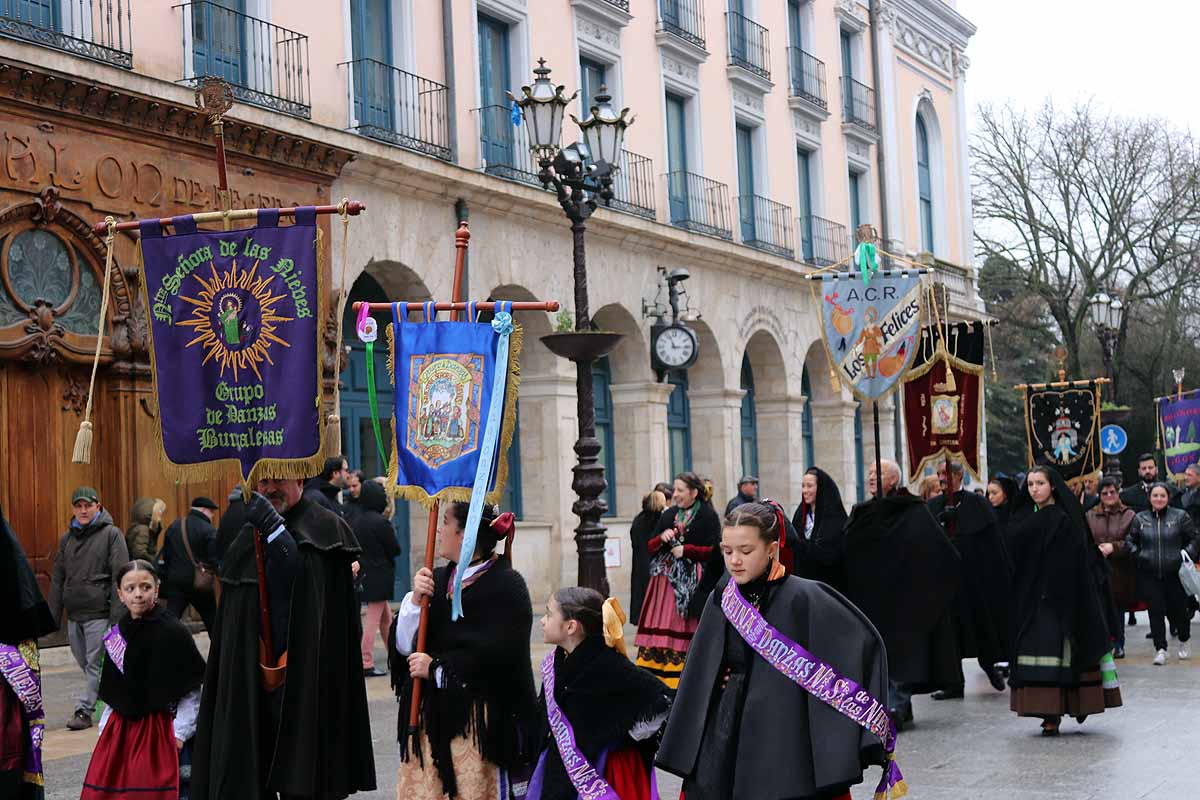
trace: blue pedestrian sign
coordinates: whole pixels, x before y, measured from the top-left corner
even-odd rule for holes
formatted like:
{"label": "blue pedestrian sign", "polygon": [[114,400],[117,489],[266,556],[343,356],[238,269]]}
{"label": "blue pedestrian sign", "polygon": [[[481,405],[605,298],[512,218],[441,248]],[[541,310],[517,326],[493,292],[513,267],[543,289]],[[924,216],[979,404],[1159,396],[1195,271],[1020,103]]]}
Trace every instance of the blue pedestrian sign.
{"label": "blue pedestrian sign", "polygon": [[1126,431],[1118,425],[1112,424],[1104,426],[1101,431],[1101,438],[1102,452],[1108,455],[1118,455],[1126,448],[1128,441],[1128,437]]}

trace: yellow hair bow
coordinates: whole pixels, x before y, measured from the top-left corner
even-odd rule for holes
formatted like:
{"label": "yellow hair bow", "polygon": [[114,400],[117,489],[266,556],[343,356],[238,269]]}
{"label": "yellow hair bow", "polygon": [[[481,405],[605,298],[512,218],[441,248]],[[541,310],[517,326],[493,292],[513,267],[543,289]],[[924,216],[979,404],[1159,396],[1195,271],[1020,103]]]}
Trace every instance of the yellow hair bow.
{"label": "yellow hair bow", "polygon": [[602,609],[603,631],[605,644],[624,657],[628,657],[625,643],[623,626],[627,618],[617,599],[610,597],[605,602]]}

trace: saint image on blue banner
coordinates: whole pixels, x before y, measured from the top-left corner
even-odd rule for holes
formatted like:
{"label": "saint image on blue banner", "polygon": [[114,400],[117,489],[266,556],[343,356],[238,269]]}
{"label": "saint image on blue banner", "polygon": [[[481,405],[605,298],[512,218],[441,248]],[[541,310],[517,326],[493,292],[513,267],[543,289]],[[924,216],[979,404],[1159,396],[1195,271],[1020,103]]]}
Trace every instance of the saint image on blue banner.
{"label": "saint image on blue banner", "polygon": [[1168,480],[1178,481],[1182,478],[1187,467],[1200,461],[1200,398],[1193,392],[1159,398],[1157,405],[1160,440],[1164,451],[1164,458]]}
{"label": "saint image on blue banner", "polygon": [[[469,501],[482,468],[488,474],[484,487],[487,503],[498,502],[508,475],[507,454],[514,430],[519,381],[519,358],[522,342],[521,329],[511,323],[511,314],[489,303],[481,308],[496,315],[490,322],[476,322],[478,308],[469,309],[466,320],[424,322],[432,312],[432,304],[393,303],[393,323],[390,327],[391,365],[394,389],[394,448],[389,483],[395,496],[429,505],[436,501]],[[409,310],[422,312],[421,322],[408,322]],[[493,441],[488,445],[489,426]]]}
{"label": "saint image on blue banner", "polygon": [[157,422],[166,460],[195,480],[223,475],[220,462],[236,461],[243,482],[261,477],[306,478],[319,470],[323,459],[319,367],[320,312],[324,300],[318,263],[318,236],[314,207],[297,209],[294,225],[280,226],[278,209],[258,211],[257,227],[226,231],[199,231],[191,215],[172,219],[173,235],[165,235],[158,219],[140,222],[142,266],[151,340],[151,361],[158,406]]}
{"label": "saint image on blue banner", "polygon": [[864,283],[863,275],[855,273],[833,272],[812,276],[819,286],[823,338],[835,375],[861,400],[877,401],[890,393],[911,365],[916,354],[921,322],[922,280],[919,270],[878,270]]}

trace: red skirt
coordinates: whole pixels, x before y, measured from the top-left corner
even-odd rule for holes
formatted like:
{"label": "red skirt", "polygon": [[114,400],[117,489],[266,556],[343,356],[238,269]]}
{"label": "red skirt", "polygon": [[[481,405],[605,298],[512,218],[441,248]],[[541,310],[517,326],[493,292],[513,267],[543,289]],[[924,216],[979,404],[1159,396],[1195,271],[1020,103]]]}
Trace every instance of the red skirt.
{"label": "red skirt", "polygon": [[80,800],[179,800],[179,758],[174,737],[172,719],[167,712],[159,712],[138,720],[126,720],[114,711],[110,716],[100,736],[88,767]]}
{"label": "red skirt", "polygon": [[639,751],[633,747],[626,747],[609,753],[604,770],[604,779],[622,800],[659,800],[652,794],[650,773]]}

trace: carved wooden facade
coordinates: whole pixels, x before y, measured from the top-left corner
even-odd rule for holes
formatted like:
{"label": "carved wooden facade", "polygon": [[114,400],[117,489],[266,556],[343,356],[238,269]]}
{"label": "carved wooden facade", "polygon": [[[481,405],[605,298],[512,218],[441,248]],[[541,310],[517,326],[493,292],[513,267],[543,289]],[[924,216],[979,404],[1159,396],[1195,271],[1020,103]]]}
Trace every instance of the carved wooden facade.
{"label": "carved wooden facade", "polygon": [[[169,216],[215,209],[216,179],[211,134],[194,108],[0,61],[0,457],[3,461],[0,502],[46,589],[57,543],[69,520],[70,494],[77,485],[94,485],[118,526],[125,530],[134,500],[151,495],[167,501],[166,522],[185,511],[189,498],[203,493],[221,502],[236,477],[204,484],[182,484],[162,468],[155,436],[156,414],[148,361],[148,334],[133,235],[119,235],[115,245],[110,303],[94,403],[96,434],[92,465],[71,464],[71,449],[83,410],[100,309],[106,243],[90,227],[108,214],[120,219]],[[233,207],[262,207],[329,203],[331,184],[353,154],[334,147],[238,121],[236,106],[225,126]],[[329,336],[325,367],[328,380],[335,357]]]}

